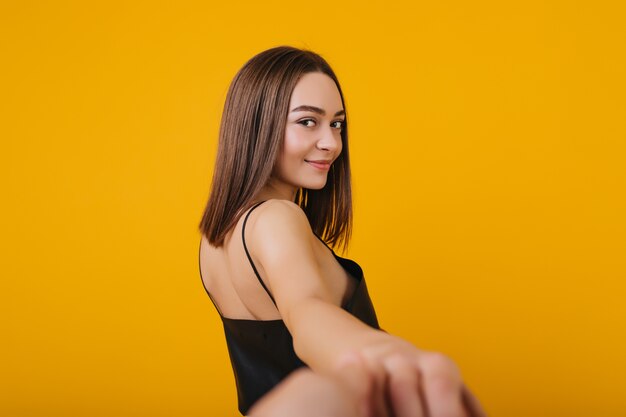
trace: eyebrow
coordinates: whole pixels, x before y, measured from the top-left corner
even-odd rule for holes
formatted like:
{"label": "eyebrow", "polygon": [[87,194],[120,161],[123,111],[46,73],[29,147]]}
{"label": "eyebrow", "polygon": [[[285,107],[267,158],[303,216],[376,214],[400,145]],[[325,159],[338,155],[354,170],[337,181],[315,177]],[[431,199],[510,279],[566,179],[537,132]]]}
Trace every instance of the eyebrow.
{"label": "eyebrow", "polygon": [[[291,112],[304,111],[308,111],[320,114],[320,115],[324,116],[326,113],[324,110],[318,107],[309,105],[301,105],[291,110]],[[337,117],[335,116],[345,115],[345,110],[341,110],[337,112],[336,112],[334,116]]]}

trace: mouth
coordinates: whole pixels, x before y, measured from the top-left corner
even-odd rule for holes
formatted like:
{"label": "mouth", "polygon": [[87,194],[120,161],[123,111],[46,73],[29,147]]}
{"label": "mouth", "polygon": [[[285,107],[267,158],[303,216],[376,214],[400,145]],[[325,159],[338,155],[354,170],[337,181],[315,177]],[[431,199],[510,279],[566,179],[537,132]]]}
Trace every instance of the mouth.
{"label": "mouth", "polygon": [[331,165],[331,161],[324,160],[320,160],[312,161],[306,160],[304,161],[315,168],[320,170],[327,171],[329,170]]}

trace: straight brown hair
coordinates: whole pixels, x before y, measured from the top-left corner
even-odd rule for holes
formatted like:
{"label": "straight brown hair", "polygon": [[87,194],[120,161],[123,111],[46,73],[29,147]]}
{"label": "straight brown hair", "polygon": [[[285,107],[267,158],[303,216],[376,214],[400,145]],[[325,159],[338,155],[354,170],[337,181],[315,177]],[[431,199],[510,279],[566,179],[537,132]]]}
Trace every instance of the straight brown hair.
{"label": "straight brown hair", "polygon": [[325,186],[319,190],[301,188],[297,191],[295,201],[305,212],[313,231],[331,246],[346,249],[351,236],[352,226],[352,200],[348,142],[348,119],[343,95],[338,79],[326,60],[314,52],[289,46],[278,46],[264,51],[254,56],[238,71],[230,85],[226,98],[220,126],[218,149],[209,198],[199,228],[213,246],[223,246],[225,236],[235,225],[240,216],[254,204],[253,200],[270,178],[284,139],[286,123],[291,95],[299,79],[306,73],[321,72],[333,79],[340,94],[346,118],[341,131],[342,151],[331,167]]}

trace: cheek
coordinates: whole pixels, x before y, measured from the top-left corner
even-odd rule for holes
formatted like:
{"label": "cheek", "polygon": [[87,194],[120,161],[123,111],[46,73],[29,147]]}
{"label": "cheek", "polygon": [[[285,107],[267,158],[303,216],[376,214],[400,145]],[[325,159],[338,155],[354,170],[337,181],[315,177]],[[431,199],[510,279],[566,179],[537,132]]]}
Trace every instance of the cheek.
{"label": "cheek", "polygon": [[304,157],[300,151],[300,147],[297,142],[286,137],[281,150],[279,154],[276,166],[277,171],[279,172],[281,176],[289,176],[292,171],[298,167],[301,161]]}
{"label": "cheek", "polygon": [[287,134],[284,141],[283,146],[283,156],[287,159],[304,159],[307,151],[307,147],[305,139],[296,135],[291,135]]}

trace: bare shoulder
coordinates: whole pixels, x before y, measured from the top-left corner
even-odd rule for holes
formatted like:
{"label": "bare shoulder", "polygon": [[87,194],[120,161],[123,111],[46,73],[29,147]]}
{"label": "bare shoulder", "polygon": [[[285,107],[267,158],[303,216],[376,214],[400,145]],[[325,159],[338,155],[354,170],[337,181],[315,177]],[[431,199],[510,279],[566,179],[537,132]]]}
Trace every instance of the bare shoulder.
{"label": "bare shoulder", "polygon": [[296,228],[296,230],[301,232],[306,231],[310,233],[311,229],[306,215],[300,206],[293,202],[287,200],[271,199],[262,204],[250,214],[255,218],[250,220],[254,222],[254,228],[261,229],[265,231],[277,228],[285,229]]}
{"label": "bare shoulder", "polygon": [[250,231],[246,225],[245,235],[251,255],[263,269],[262,275],[274,297],[281,315],[288,322],[290,308],[306,298],[312,297],[333,302],[329,287],[320,269],[320,260],[315,249],[316,239],[305,212],[295,203],[284,200],[268,200],[253,210],[250,216]]}
{"label": "bare shoulder", "polygon": [[309,246],[313,235],[308,219],[301,207],[294,203],[286,200],[273,199],[265,202],[258,207],[251,213],[248,225],[246,227],[246,239],[251,241],[256,253],[261,257],[273,257],[280,254],[285,255]]}

